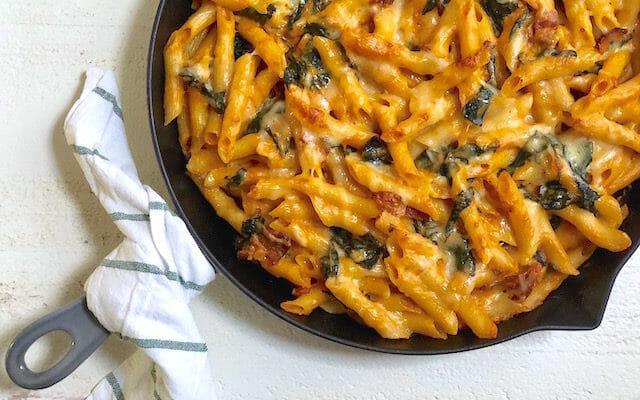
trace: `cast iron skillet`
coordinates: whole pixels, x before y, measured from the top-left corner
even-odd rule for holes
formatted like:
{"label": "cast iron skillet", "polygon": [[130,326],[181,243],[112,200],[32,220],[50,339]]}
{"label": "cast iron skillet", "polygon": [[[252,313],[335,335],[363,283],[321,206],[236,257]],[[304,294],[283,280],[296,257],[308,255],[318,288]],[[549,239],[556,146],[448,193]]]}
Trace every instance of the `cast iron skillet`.
{"label": "cast iron skillet", "polygon": [[[515,317],[500,324],[497,338],[490,340],[477,339],[468,329],[445,340],[437,340],[418,335],[406,340],[384,340],[373,330],[357,323],[346,315],[331,315],[319,310],[306,317],[292,315],[284,312],[278,304],[291,297],[291,287],[286,281],[272,277],[257,265],[240,261],[236,258],[233,241],[235,233],[225,221],[218,217],[185,172],[186,161],[179,146],[176,123],[163,127],[163,105],[164,71],[162,50],[171,33],[184,23],[191,13],[189,3],[182,0],[161,0],[152,33],[149,55],[148,76],[148,101],[152,134],[156,154],[177,213],[184,221],[205,255],[217,271],[221,272],[242,291],[270,312],[301,329],[332,341],[362,349],[395,354],[427,355],[459,352],[490,346],[531,332],[543,330],[592,330],[600,325],[615,277],[640,243],[640,191],[637,186],[628,193],[629,215],[621,228],[633,239],[633,246],[624,252],[613,253],[600,249],[581,267],[579,276],[566,279],[559,289],[551,293],[542,305],[533,311]],[[52,385],[68,375],[97,348],[108,335],[86,308],[86,303],[82,299],[67,308],[40,320],[25,329],[15,340],[6,357],[7,370],[14,383],[27,388],[42,388]],[[46,372],[36,373],[29,370],[24,361],[24,354],[35,340],[53,330],[65,330],[74,338],[74,346],[60,362]]]}

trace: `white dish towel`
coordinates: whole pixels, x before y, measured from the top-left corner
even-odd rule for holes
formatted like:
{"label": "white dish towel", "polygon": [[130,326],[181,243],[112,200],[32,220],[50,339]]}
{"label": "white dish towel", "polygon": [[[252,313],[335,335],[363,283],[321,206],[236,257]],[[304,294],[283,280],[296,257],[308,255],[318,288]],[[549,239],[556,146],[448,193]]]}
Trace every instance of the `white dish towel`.
{"label": "white dish towel", "polygon": [[66,118],[64,128],[66,138],[92,190],[125,237],[122,243],[106,257],[89,278],[85,286],[88,307],[106,329],[137,345],[140,350],[96,385],[88,399],[93,400],[177,399],[182,400],[215,398],[211,368],[208,360],[206,344],[198,330],[188,304],[214,277],[214,272],[180,218],[172,214],[166,202],[150,188],[140,182],[127,142],[116,81],[112,72],[92,69],[87,72],[84,90]]}

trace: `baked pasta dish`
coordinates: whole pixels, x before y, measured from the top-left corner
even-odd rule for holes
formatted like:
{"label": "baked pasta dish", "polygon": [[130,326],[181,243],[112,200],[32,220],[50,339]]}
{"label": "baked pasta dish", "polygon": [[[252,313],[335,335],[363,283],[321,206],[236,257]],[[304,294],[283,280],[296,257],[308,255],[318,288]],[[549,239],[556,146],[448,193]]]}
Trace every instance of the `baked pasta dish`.
{"label": "baked pasta dish", "polygon": [[318,308],[331,313],[346,313],[389,339],[408,338],[414,333],[442,339],[468,328],[479,338],[496,338],[498,323],[536,307],[600,247],[616,253],[631,247],[630,237],[619,229],[628,212],[624,198],[626,189],[640,174],[640,57],[637,31],[639,0],[204,0],[192,2],[193,15],[170,37],[165,49],[165,125],[176,121],[188,172],[217,213],[238,231],[238,257],[258,263],[270,274],[288,280],[293,286],[292,299],[280,305],[287,312],[306,316]]}

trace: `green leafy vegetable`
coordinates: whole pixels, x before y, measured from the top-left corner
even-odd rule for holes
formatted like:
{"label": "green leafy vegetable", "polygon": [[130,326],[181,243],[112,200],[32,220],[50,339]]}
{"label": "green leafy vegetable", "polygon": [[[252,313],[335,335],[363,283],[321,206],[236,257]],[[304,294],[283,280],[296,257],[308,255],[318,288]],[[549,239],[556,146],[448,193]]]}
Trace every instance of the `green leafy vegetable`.
{"label": "green leafy vegetable", "polygon": [[273,128],[267,125],[271,120],[271,115],[282,113],[284,110],[284,105],[283,101],[279,101],[275,98],[270,98],[265,100],[254,117],[249,123],[247,127],[247,133],[255,133],[264,129],[273,141],[280,154],[283,156],[287,154],[289,149],[290,141],[289,135],[278,130],[271,129]]}
{"label": "green leafy vegetable", "polygon": [[261,234],[264,230],[264,225],[265,221],[264,218],[257,216],[259,217],[254,217],[243,222],[241,230],[242,234],[248,237],[254,234]]}
{"label": "green leafy vegetable", "polygon": [[549,221],[553,229],[555,230],[559,227],[562,222],[562,218],[556,215],[552,215]]}
{"label": "green leafy vegetable", "polygon": [[246,53],[252,51],[253,47],[250,42],[249,42],[237,32],[234,39],[234,56],[235,60],[236,60]]}
{"label": "green leafy vegetable", "polygon": [[447,222],[445,229],[445,233],[448,238],[455,228],[455,224],[459,217],[461,212],[471,205],[474,197],[475,192],[473,188],[469,188],[459,193],[456,197],[454,201],[454,207]]}
{"label": "green leafy vegetable", "polygon": [[590,187],[589,183],[583,178],[580,176],[576,176],[576,182],[580,195],[576,201],[576,203],[579,207],[587,210],[591,212],[595,215],[598,215],[598,212],[595,206],[595,202],[600,198],[600,195]]}
{"label": "green leafy vegetable", "polygon": [[266,131],[273,141],[277,149],[282,156],[284,156],[288,153],[290,144],[290,137],[284,134],[279,131],[273,131],[270,127],[266,127]]}
{"label": "green leafy vegetable", "polygon": [[545,254],[541,251],[537,251],[534,256],[534,257],[542,266],[556,270],[557,266],[548,260],[548,259]]}
{"label": "green leafy vegetable", "polygon": [[183,80],[185,82],[192,86],[202,87],[202,71],[195,67],[184,67],[179,73],[179,75]]}
{"label": "green leafy vegetable", "polygon": [[371,269],[383,255],[384,251],[384,247],[369,232],[361,237],[354,237],[350,232],[338,227],[331,228],[332,238],[332,244],[342,249],[347,255],[364,268]]}
{"label": "green leafy vegetable", "polygon": [[234,192],[238,190],[240,186],[244,181],[246,177],[247,170],[244,168],[240,168],[236,173],[235,175],[228,179],[226,186],[229,191]]}
{"label": "green leafy vegetable", "polygon": [[616,50],[621,48],[633,38],[633,34],[627,34],[623,36],[621,40],[611,42],[608,47],[607,50],[608,51]]}
{"label": "green leafy vegetable", "polygon": [[593,142],[587,139],[582,139],[577,141],[564,144],[563,153],[564,157],[570,166],[574,173],[586,179],[586,172],[588,165],[592,162],[593,156]]}
{"label": "green leafy vegetable", "polygon": [[191,86],[197,88],[207,99],[209,103],[217,113],[221,114],[224,112],[226,105],[226,93],[223,91],[214,93],[209,83],[202,83],[203,79],[202,71],[200,71],[194,67],[186,67],[181,70],[179,75],[181,76],[183,80]]}
{"label": "green leafy vegetable", "polygon": [[555,151],[561,150],[562,146],[555,137],[543,134],[539,132],[535,132],[527,141],[520,150],[512,163],[505,168],[507,172],[512,175],[517,169],[521,167],[532,157],[534,157],[548,149],[550,147]]}
{"label": "green leafy vegetable", "polygon": [[456,244],[449,246],[448,250],[451,254],[455,260],[457,269],[461,271],[466,272],[471,276],[475,276],[475,262],[468,242],[466,238],[461,235]]}
{"label": "green leafy vegetable", "polygon": [[577,77],[589,74],[598,74],[602,68],[604,64],[602,61],[599,61],[595,63],[593,67],[587,70],[581,71],[574,74]]}
{"label": "green leafy vegetable", "polygon": [[512,27],[510,33],[509,40],[512,41],[516,36],[521,34],[524,27],[530,23],[532,19],[532,14],[527,7],[524,12],[516,21]]}
{"label": "green leafy vegetable", "polygon": [[459,163],[468,164],[471,159],[480,155],[485,151],[475,144],[471,143],[466,143],[448,152],[439,168],[439,173],[451,180],[453,174]]}
{"label": "green leafy vegetable", "polygon": [[449,0],[427,0],[422,12],[423,15],[437,8],[439,14],[442,14],[446,5],[451,1]]}
{"label": "green leafy vegetable", "polygon": [[342,228],[335,227],[330,228],[331,236],[332,240],[341,248],[347,251],[351,248],[351,243],[353,239],[353,235],[348,231]]}
{"label": "green leafy vegetable", "polygon": [[499,36],[502,32],[505,18],[518,8],[518,0],[484,0],[482,4],[485,11],[491,20],[496,36]]}
{"label": "green leafy vegetable", "polygon": [[314,22],[305,25],[302,31],[306,34],[309,34],[313,36],[320,36],[331,39],[335,40],[339,38],[339,32],[328,28],[321,24]]}
{"label": "green leafy vegetable", "polygon": [[288,64],[284,72],[284,79],[285,84],[292,84],[302,86],[302,82],[303,78],[307,72],[306,65],[302,60],[294,60]]}
{"label": "green leafy vegetable", "polygon": [[436,243],[444,240],[445,238],[442,230],[440,226],[436,222],[429,218],[428,220],[421,220],[417,219],[413,220],[413,226],[415,231],[422,236]]}
{"label": "green leafy vegetable", "polygon": [[253,7],[249,7],[239,11],[238,15],[245,17],[257,22],[262,25],[263,25],[272,17],[276,10],[276,7],[272,4],[268,4],[265,14],[261,13],[254,8]]}
{"label": "green leafy vegetable", "polygon": [[348,255],[357,263],[367,269],[373,268],[383,254],[383,247],[369,232],[360,238],[353,240],[351,250]]}
{"label": "green leafy vegetable", "polygon": [[465,118],[476,125],[482,126],[484,117],[488,109],[492,99],[497,92],[495,88],[489,85],[484,85],[478,92],[475,97],[468,102],[463,108],[462,113]]}
{"label": "green leafy vegetable", "polygon": [[427,170],[431,169],[437,165],[443,160],[438,158],[442,158],[441,154],[433,151],[429,149],[425,149],[414,161],[416,167]]}
{"label": "green leafy vegetable", "polygon": [[479,156],[489,151],[493,151],[493,148],[481,148],[477,145],[473,143],[469,143],[458,146],[457,148],[446,147],[438,151],[427,149],[418,155],[414,161],[416,166],[419,168],[437,172],[441,175],[446,177],[450,180],[452,176],[459,164],[468,164],[471,159]]}
{"label": "green leafy vegetable", "polygon": [[452,151],[448,154],[448,158],[451,158],[462,161],[466,164],[473,158],[483,154],[484,150],[477,145],[473,143],[468,143],[457,147],[456,149]]}
{"label": "green leafy vegetable", "polygon": [[577,57],[577,53],[575,50],[571,50],[571,49],[559,51],[558,49],[554,48],[550,48],[543,50],[539,55],[539,57]]}
{"label": "green leafy vegetable", "polygon": [[550,148],[557,156],[565,159],[572,170],[579,194],[572,194],[557,181],[548,182],[540,188],[540,194],[532,196],[534,200],[540,202],[545,209],[561,209],[571,204],[575,204],[584,209],[596,214],[595,202],[599,199],[600,195],[592,189],[586,179],[586,170],[593,158],[593,145],[591,141],[585,140],[562,145],[554,136],[546,135],[537,132],[531,136],[520,150],[516,158],[505,170],[511,174],[526,163],[531,157],[535,157]]}
{"label": "green leafy vegetable", "polygon": [[329,84],[330,80],[330,75],[326,72],[325,72],[312,76],[311,87],[318,90],[325,87]]}
{"label": "green leafy vegetable", "polygon": [[547,259],[545,255],[542,251],[538,250],[535,254],[535,258],[540,264],[544,265],[547,263]]}
{"label": "green leafy vegetable", "polygon": [[276,98],[269,98],[263,102],[253,119],[249,123],[247,127],[247,133],[255,133],[261,130],[264,116],[270,111],[276,102]]}
{"label": "green leafy vegetable", "polygon": [[575,200],[576,205],[591,212],[596,216],[598,213],[594,203],[601,197],[598,193],[592,189],[587,180],[587,169],[593,158],[593,142],[586,139],[581,140],[564,144],[562,153],[563,157],[567,162],[573,172],[575,180],[579,193]]}
{"label": "green leafy vegetable", "polygon": [[489,63],[487,64],[487,68],[489,75],[489,79],[488,83],[494,88],[497,87],[496,66],[496,57],[494,53],[492,51]]}
{"label": "green leafy vegetable", "polygon": [[330,0],[313,0],[312,13],[316,14],[322,11],[330,4]]}
{"label": "green leafy vegetable", "polygon": [[574,202],[574,196],[558,181],[550,181],[541,186],[538,202],[542,205],[545,210],[559,210],[565,208]]}
{"label": "green leafy vegetable", "polygon": [[314,67],[320,70],[324,69],[324,65],[323,65],[321,57],[318,52],[315,48],[313,48],[306,53],[304,58]]}
{"label": "green leafy vegetable", "polygon": [[433,10],[437,7],[438,3],[436,0],[427,0],[427,1],[423,9],[422,14],[424,15],[429,12]]}
{"label": "green leafy vegetable", "polygon": [[338,275],[339,271],[339,256],[334,244],[330,244],[328,255],[322,257],[320,260],[323,275],[325,280]]}
{"label": "green leafy vegetable", "polygon": [[300,19],[302,15],[304,8],[306,4],[306,0],[299,0],[297,6],[295,10],[291,15],[288,22],[288,29],[291,29],[296,21]]}
{"label": "green leafy vegetable", "polygon": [[375,165],[384,164],[391,164],[393,160],[388,150],[386,143],[377,136],[373,136],[363,147],[362,156],[365,162],[369,162]]}
{"label": "green leafy vegetable", "polygon": [[223,114],[226,108],[226,94],[225,90],[220,92],[212,93],[208,98],[209,103],[218,114]]}
{"label": "green leafy vegetable", "polygon": [[284,80],[285,84],[294,84],[301,87],[305,87],[319,90],[327,86],[330,81],[330,75],[323,65],[321,57],[315,48],[310,48],[303,56],[298,59],[291,59],[286,68],[284,74]]}

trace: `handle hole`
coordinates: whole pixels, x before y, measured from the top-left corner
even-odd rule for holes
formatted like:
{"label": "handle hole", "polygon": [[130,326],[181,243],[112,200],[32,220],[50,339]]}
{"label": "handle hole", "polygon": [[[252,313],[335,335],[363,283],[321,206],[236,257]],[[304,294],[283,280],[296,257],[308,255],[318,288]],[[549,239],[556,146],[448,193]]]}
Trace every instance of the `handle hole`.
{"label": "handle hole", "polygon": [[30,370],[36,373],[40,373],[49,369],[62,360],[69,351],[73,345],[73,339],[66,331],[60,330],[54,330],[41,337],[30,346],[25,355],[25,363]]}

